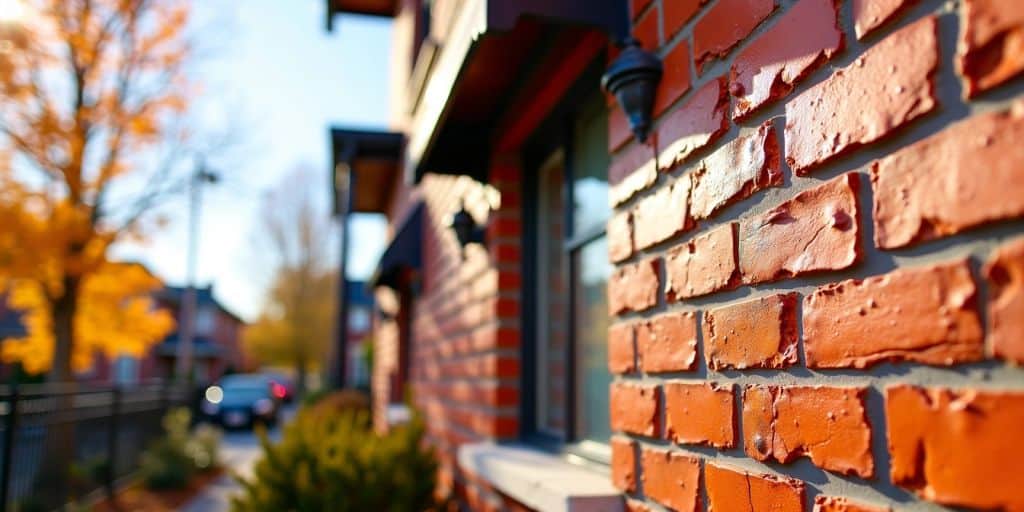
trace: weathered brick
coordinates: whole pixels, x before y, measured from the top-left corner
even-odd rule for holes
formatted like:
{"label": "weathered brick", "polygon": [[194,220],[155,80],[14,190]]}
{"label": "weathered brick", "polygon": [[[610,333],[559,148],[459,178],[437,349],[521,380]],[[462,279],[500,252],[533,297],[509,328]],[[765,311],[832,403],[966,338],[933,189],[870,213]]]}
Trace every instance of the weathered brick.
{"label": "weathered brick", "polygon": [[855,502],[844,497],[817,495],[815,499],[813,512],[891,512],[890,507],[883,507],[871,506],[861,503]]}
{"label": "weathered brick", "polygon": [[859,210],[857,201],[859,181],[857,173],[847,173],[814,188],[800,193],[792,199],[760,215],[744,220],[741,224],[739,235],[739,265],[744,283],[758,283],[820,271],[846,269],[861,259]]}
{"label": "weathered brick", "polygon": [[618,437],[612,437],[610,444],[611,446],[611,464],[612,482],[619,489],[625,492],[632,493],[636,491],[636,460],[635,451],[636,443],[626,438]]}
{"label": "weathered brick", "polygon": [[621,107],[613,99],[613,103],[609,105],[608,118],[608,147],[609,153],[615,152],[633,137],[630,125],[627,117]]}
{"label": "weathered brick", "polygon": [[702,17],[698,20],[694,29],[694,48],[697,71],[702,72],[704,66],[712,60],[725,55],[749,34],[777,8],[776,0],[720,0]]}
{"label": "weathered brick", "polygon": [[611,216],[607,224],[607,236],[609,251],[609,260],[614,263],[625,260],[632,256],[634,251],[632,229],[632,217],[630,212],[626,211]]}
{"label": "weathered brick", "polygon": [[660,432],[658,421],[660,402],[657,386],[645,385],[623,382],[613,382],[610,386],[610,422],[613,430],[652,437],[658,436]]}
{"label": "weathered brick", "polygon": [[646,496],[678,512],[696,512],[700,505],[699,489],[700,471],[700,462],[698,458],[674,452],[644,448],[642,452],[642,477],[644,492]]}
{"label": "weathered brick", "polygon": [[738,54],[732,66],[730,91],[735,99],[732,114],[734,119],[742,119],[769,102],[789,94],[796,84],[842,49],[843,45],[843,34],[838,25],[836,0],[801,0],[782,16],[780,21]]}
{"label": "weathered brick", "polygon": [[728,143],[701,161],[700,165],[693,175],[693,184],[690,201],[690,216],[695,219],[704,219],[728,205],[751,196],[755,192],[769,187],[782,185],[783,181],[781,166],[779,145],[770,121],[761,125],[754,131]]}
{"label": "weathered brick", "polygon": [[941,132],[872,163],[871,176],[874,193],[875,242],[878,247],[888,249],[901,247],[958,233],[968,228],[994,221],[1024,216],[1024,154],[1024,103],[1018,103],[1011,111],[983,114],[952,125]]}
{"label": "weathered brick", "polygon": [[664,2],[662,6],[663,11],[665,38],[669,39],[679,32],[688,21],[698,12],[702,5],[706,4],[710,0],[669,0]]}
{"label": "weathered brick", "polygon": [[608,365],[610,373],[620,374],[635,371],[634,328],[632,324],[624,323],[620,323],[609,326],[608,333]]}
{"label": "weathered brick", "polygon": [[957,65],[963,79],[965,96],[972,97],[983,91],[996,87],[1024,71],[1024,3],[1016,0],[964,0],[961,4],[962,13]]}
{"label": "weathered brick", "polygon": [[706,313],[703,324],[704,354],[709,368],[715,370],[757,368],[784,368],[797,363],[797,328],[796,307],[799,297],[794,293],[767,296],[757,299],[711,310]]}
{"label": "weathered brick", "polygon": [[614,272],[608,282],[608,292],[609,314],[615,315],[630,311],[642,311],[656,305],[658,300],[660,259],[652,258],[634,264],[622,265]]}
{"label": "weathered brick", "polygon": [[689,204],[691,175],[687,174],[669,184],[661,186],[655,193],[639,201],[632,213],[634,221],[634,246],[638,251],[669,239],[693,227],[693,222],[689,215],[688,205]]}
{"label": "weathered brick", "polygon": [[966,259],[928,267],[903,269],[861,280],[849,280],[821,287],[804,299],[803,314],[803,337],[807,366],[814,368],[867,367],[882,361],[911,361],[935,365],[942,365],[981,360],[983,353],[982,330],[976,303],[977,290]]}
{"label": "weathered brick", "polygon": [[947,505],[989,510],[1024,510],[1024,445],[1020,441],[1020,429],[1024,422],[1024,393],[979,390],[973,389],[923,388],[905,385],[887,388],[885,404],[892,483],[914,490],[925,499]]}
{"label": "weathered brick", "polygon": [[668,382],[663,385],[666,423],[665,428],[666,438],[677,443],[704,444],[718,448],[733,448],[736,443],[733,385],[717,385],[708,382],[700,383]]}
{"label": "weathered brick", "polygon": [[635,19],[646,7],[652,3],[652,0],[630,0],[630,13],[632,18]]}
{"label": "weathered brick", "polygon": [[[681,96],[690,89],[691,84],[690,69],[690,51],[686,40],[681,40],[663,57],[663,76],[657,88],[654,109],[654,116],[658,117]],[[665,5],[667,14],[668,6],[677,4],[674,1]]]}
{"label": "weathered brick", "polygon": [[855,34],[859,40],[869,33],[893,19],[900,13],[919,1],[917,0],[852,0]]}
{"label": "weathered brick", "polygon": [[636,326],[636,340],[641,370],[650,373],[694,370],[696,361],[697,323],[695,312],[674,312],[660,315],[640,323]]}
{"label": "weathered brick", "polygon": [[685,104],[665,115],[658,128],[658,141],[662,148],[657,159],[659,168],[663,170],[669,170],[680,164],[695,151],[704,147],[721,137],[728,128],[728,119],[726,113],[728,106],[725,79],[721,78],[709,82],[695,92]]}
{"label": "weathered brick", "polygon": [[1024,364],[1024,237],[1005,244],[998,249],[984,268],[984,273],[989,283],[988,328],[989,345],[995,356],[1014,362],[1020,365]]}
{"label": "weathered brick", "polygon": [[613,158],[609,168],[609,199],[612,206],[618,205],[634,196],[637,192],[646,188],[653,184],[657,178],[656,154],[652,140],[647,143],[636,143],[627,147]]}
{"label": "weathered brick", "polygon": [[659,35],[659,15],[657,5],[642,15],[633,25],[633,35],[641,44],[644,49],[655,51],[660,46]]}
{"label": "weathered brick", "polygon": [[871,478],[875,470],[871,450],[871,431],[864,407],[864,388],[748,386],[743,394],[743,429],[745,452],[756,460],[767,461],[773,459],[781,463],[788,463],[801,456],[808,456],[815,465],[834,472]]}
{"label": "weathered brick", "polygon": [[806,175],[814,168],[846,152],[878,140],[913,120],[933,110],[938,103],[934,95],[933,76],[937,68],[939,55],[936,20],[932,15],[896,32],[865,52],[853,63],[786,103],[786,127],[785,132],[786,160],[797,175]]}
{"label": "weathered brick", "polygon": [[666,270],[666,299],[672,301],[703,295],[731,288],[738,284],[736,240],[737,223],[730,223],[703,234],[672,250],[667,254],[665,262]]}
{"label": "weathered brick", "polygon": [[776,512],[803,512],[803,504],[805,491],[803,483],[794,479],[777,477],[770,475],[755,475],[741,469],[710,463],[705,463],[705,483],[707,491],[709,512],[754,512],[764,510]]}

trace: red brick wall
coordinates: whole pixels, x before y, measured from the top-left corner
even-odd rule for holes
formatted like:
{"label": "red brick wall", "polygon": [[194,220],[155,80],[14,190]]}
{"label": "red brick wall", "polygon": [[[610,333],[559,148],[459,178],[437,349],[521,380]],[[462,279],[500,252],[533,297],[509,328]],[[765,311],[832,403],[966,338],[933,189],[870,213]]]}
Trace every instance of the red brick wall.
{"label": "red brick wall", "polygon": [[[419,187],[425,204],[423,234],[423,263],[421,289],[413,308],[412,325],[411,376],[415,401],[427,417],[429,440],[438,450],[442,460],[441,483],[450,490],[456,481],[465,481],[455,470],[455,455],[458,444],[475,440],[513,438],[518,434],[519,347],[520,255],[519,170],[516,162],[498,164],[492,169],[490,185],[485,187],[469,178],[427,174]],[[459,209],[462,199],[478,223],[487,223],[486,246],[472,244],[462,251],[447,224],[448,217]]]}
{"label": "red brick wall", "polygon": [[618,375],[612,387],[613,482],[627,493],[631,510],[879,510],[929,504],[986,509],[1024,510],[1024,446],[1018,441],[1024,416],[1024,298],[1024,102],[1018,103],[1024,84],[1012,78],[1023,69],[1024,3],[1014,0],[913,1],[909,0],[632,0],[636,36],[665,59],[666,73],[658,95],[655,137],[648,145],[632,140],[622,112],[612,112],[610,131],[615,218],[609,223],[610,253],[618,268],[608,287],[610,312],[617,320],[610,332],[610,368]]}

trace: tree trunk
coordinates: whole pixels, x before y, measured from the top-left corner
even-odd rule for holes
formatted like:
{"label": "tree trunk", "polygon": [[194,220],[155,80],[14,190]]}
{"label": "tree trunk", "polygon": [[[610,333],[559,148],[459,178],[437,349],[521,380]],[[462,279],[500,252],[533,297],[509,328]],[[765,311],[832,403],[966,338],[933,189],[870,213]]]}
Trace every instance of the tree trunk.
{"label": "tree trunk", "polygon": [[63,506],[71,499],[70,476],[71,465],[77,460],[76,434],[74,421],[53,421],[73,414],[76,385],[71,363],[74,338],[74,319],[77,308],[79,285],[77,278],[65,277],[63,295],[51,302],[54,339],[54,357],[48,380],[49,384],[57,391],[45,441],[42,462],[34,486],[48,510]]}
{"label": "tree trunk", "polygon": [[300,399],[304,397],[306,393],[307,365],[305,359],[300,358],[296,360],[295,366],[296,374],[295,391],[296,398]]}

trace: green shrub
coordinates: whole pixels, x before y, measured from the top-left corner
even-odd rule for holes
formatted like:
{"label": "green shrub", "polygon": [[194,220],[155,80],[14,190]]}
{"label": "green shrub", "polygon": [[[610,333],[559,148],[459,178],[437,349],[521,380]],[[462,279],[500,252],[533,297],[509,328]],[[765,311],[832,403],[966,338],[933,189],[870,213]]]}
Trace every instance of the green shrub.
{"label": "green shrub", "polygon": [[232,499],[232,510],[240,512],[315,511],[347,512],[352,511],[422,511],[435,509],[434,494],[437,465],[434,455],[422,443],[424,428],[422,420],[417,414],[410,423],[397,427],[385,436],[378,435],[369,428],[369,414],[367,410],[337,410],[326,405],[300,411],[292,423],[285,427],[280,443],[271,444],[265,434],[260,431],[264,455],[255,465],[251,479],[239,478],[244,492]]}
{"label": "green shrub", "polygon": [[166,435],[151,444],[141,457],[140,464],[140,472],[147,489],[170,489],[183,488],[196,471],[204,471],[216,466],[218,462],[218,450],[221,436],[220,431],[208,425],[199,425],[194,433],[190,432],[191,414],[186,408],[177,408],[168,412],[161,421]]}

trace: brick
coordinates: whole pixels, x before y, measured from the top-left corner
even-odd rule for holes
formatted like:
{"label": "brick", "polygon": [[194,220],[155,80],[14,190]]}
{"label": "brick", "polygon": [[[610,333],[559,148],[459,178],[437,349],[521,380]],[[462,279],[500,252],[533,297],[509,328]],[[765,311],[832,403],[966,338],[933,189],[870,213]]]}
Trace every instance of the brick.
{"label": "brick", "polygon": [[710,0],[667,0],[662,3],[664,23],[665,39],[670,39],[681,30],[686,23]]}
{"label": "brick", "polygon": [[695,369],[697,338],[697,323],[696,314],[692,312],[673,312],[657,316],[638,324],[636,330],[636,339],[641,369],[645,372],[652,373],[674,371],[686,371]]}
{"label": "brick", "polygon": [[610,444],[611,448],[611,464],[612,482],[619,489],[625,492],[632,493],[636,491],[636,458],[635,451],[636,443],[628,439],[619,437],[612,437]]}
{"label": "brick", "polygon": [[646,496],[678,512],[696,512],[700,506],[699,486],[700,474],[700,462],[698,458],[675,452],[643,448],[642,453],[642,476],[644,492]]}
{"label": "brick", "polygon": [[635,384],[623,382],[613,382],[610,387],[610,421],[612,430],[651,437],[657,437],[660,432],[658,421],[660,402],[657,386]]}
{"label": "brick", "polygon": [[984,273],[989,285],[988,324],[988,344],[996,357],[1008,360],[1024,366],[1024,301],[1024,237],[1002,245],[984,267]]}
{"label": "brick", "polygon": [[656,4],[655,7],[649,10],[640,17],[633,25],[633,35],[641,44],[644,49],[651,51],[657,50],[660,45],[658,32],[659,28],[659,14]]}
{"label": "brick", "polygon": [[634,251],[633,245],[632,224],[632,217],[630,212],[626,211],[611,216],[607,224],[607,236],[609,251],[609,260],[614,263],[623,261],[631,257]]}
{"label": "brick", "polygon": [[794,293],[768,296],[708,311],[703,323],[704,354],[709,368],[714,370],[758,368],[785,368],[797,363],[797,324],[796,307],[799,297]]}
{"label": "brick", "polygon": [[656,152],[652,144],[635,143],[627,147],[613,158],[609,168],[609,198],[611,206],[615,206],[628,200],[641,190],[645,189],[654,183],[657,178]]}
{"label": "brick", "polygon": [[723,56],[745,38],[777,8],[776,0],[720,0],[696,23],[694,30],[694,49],[697,69],[698,73],[702,72],[704,66],[712,60]]}
{"label": "brick", "polygon": [[813,512],[891,512],[890,507],[883,507],[871,506],[861,503],[855,502],[844,497],[817,495],[815,499]]}
{"label": "brick", "polygon": [[1024,137],[1024,102],[1019,102],[1011,110],[980,115],[950,126],[941,132],[872,163],[870,168],[874,197],[875,242],[878,247],[886,249],[898,248],[958,233],[966,229],[995,221],[1024,216],[1024,157],[1024,147],[1019,143]]}
{"label": "brick", "polygon": [[690,202],[690,216],[695,219],[703,219],[731,204],[749,197],[759,190],[774,186],[781,186],[783,182],[779,145],[770,121],[766,122],[750,133],[742,136],[726,144],[701,161],[700,165],[693,175],[693,184]]}
{"label": "brick", "polygon": [[745,453],[760,461],[774,460],[786,464],[802,456],[808,456],[814,464],[824,469],[843,474],[871,478],[875,472],[871,449],[871,429],[865,412],[863,388],[809,387],[748,386],[743,393],[743,430]]}
{"label": "brick", "polygon": [[805,491],[803,483],[794,479],[767,475],[758,475],[736,468],[709,463],[705,465],[705,483],[707,491],[709,512],[751,512],[762,511],[785,512],[802,512]]}
{"label": "brick", "polygon": [[608,363],[609,371],[614,374],[620,374],[635,371],[634,328],[633,324],[627,324],[621,323],[610,326],[608,330]]}
{"label": "brick", "polygon": [[699,383],[669,382],[664,384],[666,425],[665,430],[666,438],[677,443],[702,444],[718,448],[733,448],[736,443],[733,385],[718,385],[707,382]]}
{"label": "brick", "polygon": [[855,35],[859,40],[871,32],[897,17],[901,13],[911,6],[916,4],[918,0],[852,0]]}
{"label": "brick", "polygon": [[982,92],[993,88],[1020,74],[1024,69],[1024,4],[1016,0],[965,0],[960,4],[962,9],[960,38],[958,46],[957,67],[962,77],[965,97],[973,97]]}
{"label": "brick", "polygon": [[744,283],[748,284],[765,282],[814,272],[847,269],[862,258],[858,201],[859,178],[857,173],[847,173],[797,195],[792,199],[764,213],[742,221],[739,233],[739,264]]}
{"label": "brick", "polygon": [[635,19],[638,15],[652,3],[652,0],[631,0],[630,4],[630,8],[631,18]]}
{"label": "brick", "polygon": [[658,190],[651,195],[640,200],[632,212],[632,216],[634,220],[634,246],[638,251],[669,239],[693,227],[693,222],[689,215],[688,205],[690,194],[690,175],[686,174],[669,184],[661,186]]}
{"label": "brick", "polygon": [[785,130],[786,160],[797,175],[807,175],[812,169],[856,148],[879,140],[915,119],[935,109],[937,102],[934,94],[933,77],[938,65],[937,21],[933,15],[894,33],[868,50],[853,63],[786,103],[786,126]]}
{"label": "brick", "polygon": [[889,450],[891,457],[891,476],[893,483],[911,489],[924,498],[941,504],[988,510],[1024,510],[1024,445],[1020,441],[1020,429],[1024,422],[1024,393],[977,390],[973,389],[923,388],[905,385],[887,388],[885,403]]}
{"label": "brick", "polygon": [[666,300],[675,301],[707,294],[735,287],[738,282],[736,240],[737,223],[731,223],[711,230],[670,251],[666,256]]}
{"label": "brick", "polygon": [[685,104],[664,116],[658,128],[658,141],[662,148],[657,159],[659,168],[664,171],[674,168],[680,164],[694,152],[714,142],[726,132],[729,123],[726,113],[728,106],[725,79],[721,78],[709,82],[695,92]]}
{"label": "brick", "polygon": [[814,368],[868,367],[883,361],[910,361],[934,365],[946,365],[981,360],[983,353],[982,330],[976,303],[977,291],[967,260],[920,268],[906,268],[861,280],[849,280],[821,287],[803,299],[803,339],[807,366]]}
{"label": "brick", "polygon": [[631,140],[633,136],[631,128],[627,117],[622,109],[613,98],[612,102],[609,106],[608,121],[608,147],[609,153],[615,152],[619,149],[627,142]]}
{"label": "brick", "polygon": [[[663,58],[663,74],[656,93],[653,116],[658,117],[691,87],[690,66],[690,49],[685,39],[678,42]],[[666,6],[666,12],[669,5],[675,5],[675,2],[669,2]]]}
{"label": "brick", "polygon": [[658,300],[658,291],[660,286],[659,275],[660,260],[652,258],[634,264],[622,265],[613,274],[608,282],[608,292],[609,314],[614,315],[632,311],[642,311],[656,305]]}
{"label": "brick", "polygon": [[795,85],[843,49],[843,34],[838,25],[836,0],[799,0],[775,25],[738,54],[731,69],[730,91],[735,99],[732,114],[734,119],[745,118],[763,105],[789,94]]}

